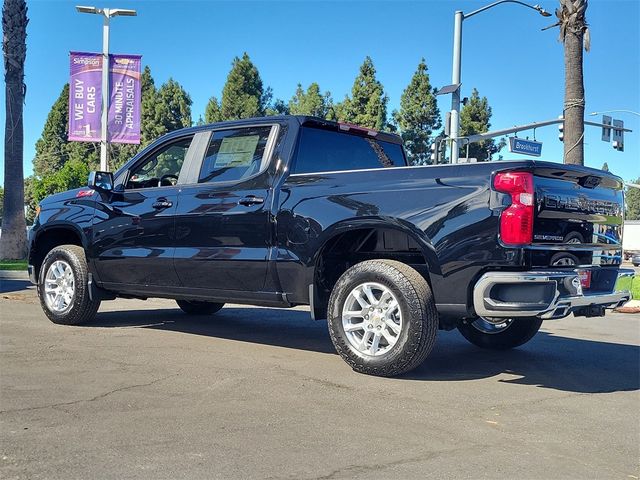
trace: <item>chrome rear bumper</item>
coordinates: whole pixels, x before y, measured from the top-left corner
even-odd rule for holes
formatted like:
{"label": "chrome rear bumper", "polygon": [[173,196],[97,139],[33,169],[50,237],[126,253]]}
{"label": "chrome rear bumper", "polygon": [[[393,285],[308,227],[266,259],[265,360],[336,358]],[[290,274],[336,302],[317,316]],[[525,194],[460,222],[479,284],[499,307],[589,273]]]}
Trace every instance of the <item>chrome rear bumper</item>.
{"label": "chrome rear bumper", "polygon": [[478,316],[492,318],[537,317],[544,319],[562,318],[583,307],[617,308],[631,299],[630,284],[635,271],[627,269],[606,272],[616,275],[608,288],[588,293],[583,292],[578,273],[571,270],[520,272],[486,272],[477,282],[473,291],[473,303],[475,311]]}

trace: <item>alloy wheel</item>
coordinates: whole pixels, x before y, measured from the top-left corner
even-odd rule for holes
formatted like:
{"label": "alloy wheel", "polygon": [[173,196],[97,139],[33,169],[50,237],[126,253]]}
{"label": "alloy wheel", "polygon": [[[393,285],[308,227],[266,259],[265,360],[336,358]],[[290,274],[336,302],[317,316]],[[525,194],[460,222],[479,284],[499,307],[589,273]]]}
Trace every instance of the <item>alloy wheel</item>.
{"label": "alloy wheel", "polygon": [[402,313],[397,299],[389,288],[379,283],[367,282],[357,286],[348,294],[342,309],[342,324],[346,337],[351,345],[362,354],[374,356],[382,355],[390,351],[397,342],[403,327]]}
{"label": "alloy wheel", "polygon": [[65,260],[55,260],[49,267],[46,273],[44,283],[44,297],[46,305],[52,312],[59,313],[63,313],[72,306],[75,295],[75,281],[73,272],[71,266]]}

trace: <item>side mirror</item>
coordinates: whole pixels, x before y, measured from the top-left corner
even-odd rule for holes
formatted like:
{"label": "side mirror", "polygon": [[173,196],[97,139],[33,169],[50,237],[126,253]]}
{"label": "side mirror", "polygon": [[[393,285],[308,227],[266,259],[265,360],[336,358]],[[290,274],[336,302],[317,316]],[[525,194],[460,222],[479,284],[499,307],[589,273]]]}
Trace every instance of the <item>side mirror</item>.
{"label": "side mirror", "polygon": [[88,183],[89,188],[103,192],[111,192],[113,189],[113,185],[114,181],[112,172],[93,171],[89,174]]}

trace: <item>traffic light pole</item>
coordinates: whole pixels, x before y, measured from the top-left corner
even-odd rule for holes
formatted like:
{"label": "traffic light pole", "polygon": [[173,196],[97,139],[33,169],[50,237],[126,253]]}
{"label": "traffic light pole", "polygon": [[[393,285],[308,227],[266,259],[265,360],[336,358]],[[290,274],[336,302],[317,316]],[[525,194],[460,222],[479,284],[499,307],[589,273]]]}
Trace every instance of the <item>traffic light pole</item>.
{"label": "traffic light pole", "polygon": [[[467,137],[459,137],[458,140],[463,140],[465,144],[478,142],[497,137],[503,136],[512,133],[517,133],[523,131],[530,130],[546,126],[564,123],[564,119],[560,118],[558,119],[554,119],[517,126],[512,127],[507,129],[497,130],[469,136]],[[587,121],[583,121],[585,125],[615,129],[615,127],[601,123]],[[632,130],[625,128],[618,129],[627,132],[632,132]]]}
{"label": "traffic light pole", "polygon": [[[456,11],[454,18],[453,61],[452,62],[452,85],[461,85],[462,28],[463,21],[498,5],[506,3],[517,4],[536,11],[546,17],[551,15],[538,5],[531,5],[519,0],[497,0],[490,4],[484,6],[466,14],[461,11]],[[458,163],[459,155],[460,105],[460,88],[457,88],[452,94],[452,99],[450,117],[450,132],[449,139],[451,146],[451,164]]]}

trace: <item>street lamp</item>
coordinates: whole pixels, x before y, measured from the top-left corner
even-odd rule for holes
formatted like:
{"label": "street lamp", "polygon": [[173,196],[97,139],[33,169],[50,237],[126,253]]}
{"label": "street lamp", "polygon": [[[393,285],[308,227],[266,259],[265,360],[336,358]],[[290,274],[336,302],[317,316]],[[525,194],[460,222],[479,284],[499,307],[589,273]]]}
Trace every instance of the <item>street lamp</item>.
{"label": "street lamp", "polygon": [[593,116],[594,116],[606,113],[611,113],[618,112],[629,113],[640,117],[640,113],[634,111],[621,109],[617,109],[615,110],[609,110],[605,111],[593,112],[588,115]]}
{"label": "street lamp", "polygon": [[119,9],[99,8],[92,6],[76,6],[76,10],[80,13],[103,15],[103,47],[102,78],[102,100],[101,123],[101,136],[100,171],[108,171],[108,118],[109,96],[109,78],[108,74],[109,70],[109,23],[111,17],[120,16],[137,16],[136,10],[124,9]]}
{"label": "street lamp", "polygon": [[458,86],[452,94],[452,103],[450,121],[451,155],[451,163],[458,163],[459,152],[458,147],[459,125],[460,97],[461,71],[462,26],[462,21],[491,8],[503,3],[514,3],[534,10],[546,18],[552,15],[539,5],[532,5],[516,0],[499,0],[495,2],[480,8],[467,14],[461,11],[455,11],[454,24],[453,59],[452,76],[452,85]]}

